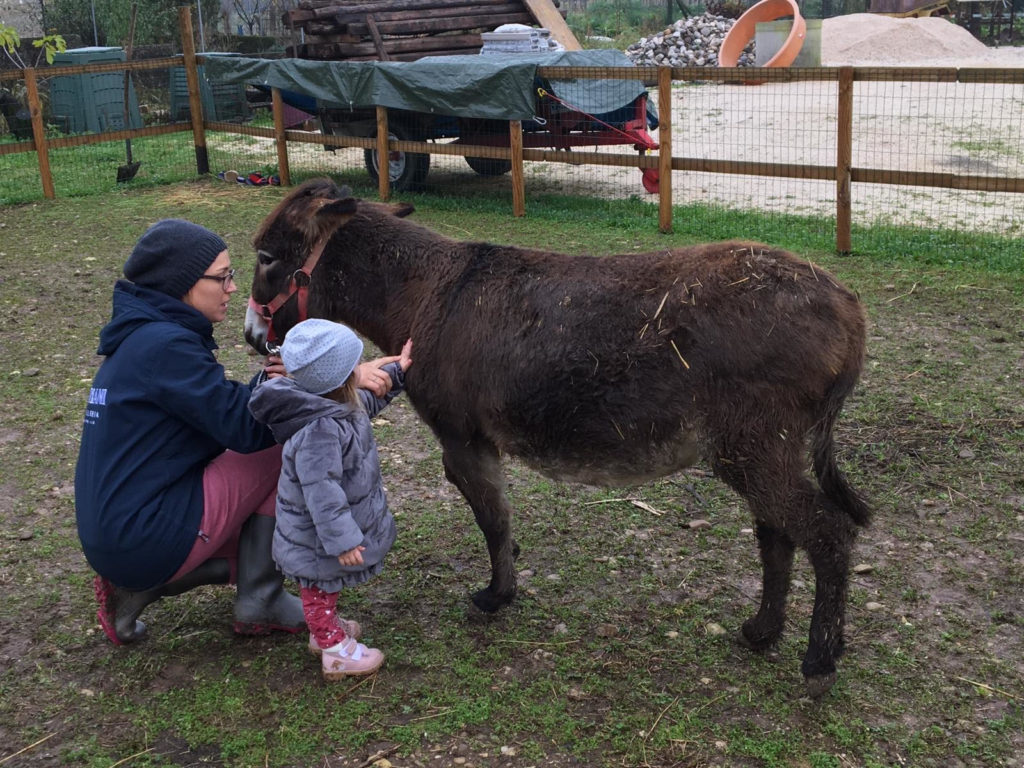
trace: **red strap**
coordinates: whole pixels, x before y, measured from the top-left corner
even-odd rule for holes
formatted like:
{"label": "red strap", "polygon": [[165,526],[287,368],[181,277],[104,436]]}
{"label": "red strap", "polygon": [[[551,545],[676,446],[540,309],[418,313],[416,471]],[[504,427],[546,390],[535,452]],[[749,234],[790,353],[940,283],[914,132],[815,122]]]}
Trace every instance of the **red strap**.
{"label": "red strap", "polygon": [[289,281],[287,288],[274,297],[268,304],[259,305],[250,295],[249,306],[257,312],[267,321],[268,327],[267,342],[276,342],[277,340],[273,324],[273,315],[293,296],[298,294],[298,314],[299,323],[307,318],[308,288],[311,281],[311,275],[323,253],[326,243],[326,237],[316,243],[302,267],[293,272]]}
{"label": "red strap", "polygon": [[598,123],[630,140],[637,141],[637,136],[622,130],[604,121],[592,114],[586,112],[563,100],[542,88],[538,88],[538,94],[543,98],[548,98],[564,106],[571,111],[574,111]]}

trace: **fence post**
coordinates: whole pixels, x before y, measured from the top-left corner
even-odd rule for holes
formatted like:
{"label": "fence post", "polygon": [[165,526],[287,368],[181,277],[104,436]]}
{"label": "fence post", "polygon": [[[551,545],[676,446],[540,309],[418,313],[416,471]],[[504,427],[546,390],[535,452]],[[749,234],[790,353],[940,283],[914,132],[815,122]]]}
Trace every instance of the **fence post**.
{"label": "fence post", "polygon": [[197,171],[200,175],[209,173],[209,162],[203,123],[202,103],[190,10],[191,6],[179,6],[179,23],[185,71],[189,93],[190,113],[193,132]]}
{"label": "fence post", "polygon": [[378,196],[383,201],[388,201],[390,197],[390,165],[389,132],[387,112],[387,107],[377,105],[376,109],[378,170]]}
{"label": "fence post", "polygon": [[55,190],[48,155],[48,146],[46,138],[41,104],[39,97],[35,68],[25,68],[24,73],[25,85],[32,126],[33,138],[45,199],[55,199]]}
{"label": "fence post", "polygon": [[837,123],[836,194],[836,249],[840,254],[851,253],[851,187],[853,116],[853,69],[849,65],[839,68]]}
{"label": "fence post", "polygon": [[518,120],[509,121],[511,161],[511,175],[513,199],[513,214],[516,218],[525,216],[525,182],[523,162],[523,143],[522,122]]}
{"label": "fence post", "polygon": [[284,123],[284,103],[279,89],[275,87],[272,90],[272,105],[275,139],[278,161],[278,176],[282,186],[290,186],[290,177],[287,142]]}
{"label": "fence post", "polygon": [[659,151],[659,231],[666,234],[672,232],[672,144],[671,140],[672,120],[672,94],[671,90],[672,80],[672,68],[667,66],[660,66],[658,71]]}

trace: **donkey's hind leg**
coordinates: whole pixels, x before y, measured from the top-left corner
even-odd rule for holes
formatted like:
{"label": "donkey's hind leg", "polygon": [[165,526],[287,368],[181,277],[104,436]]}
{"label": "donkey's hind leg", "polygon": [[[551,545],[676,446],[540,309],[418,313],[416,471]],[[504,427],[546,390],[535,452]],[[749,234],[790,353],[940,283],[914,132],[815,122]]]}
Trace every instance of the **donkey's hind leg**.
{"label": "donkey's hind leg", "polygon": [[[814,569],[816,589],[808,646],[802,665],[809,695],[817,697],[827,691],[835,681],[835,662],[843,651],[843,631],[850,552],[855,531],[852,521],[839,510],[821,507],[815,488],[805,473],[800,441],[791,440],[759,440],[748,435],[746,439],[721,447],[714,465],[717,474],[747,500],[756,523],[763,570],[763,587],[759,611],[743,625],[743,640],[753,648],[768,648],[781,636],[785,618],[785,599],[789,587],[794,546],[805,550]],[[766,429],[760,435],[781,435],[782,429]]]}
{"label": "donkey's hind leg", "polygon": [[[735,451],[732,458],[723,452],[714,463],[715,473],[747,501],[754,520],[762,568],[762,589],[758,613],[743,623],[740,640],[754,650],[765,650],[774,646],[782,635],[795,546],[785,527],[787,508],[793,504],[793,490],[782,469],[783,462],[754,462],[738,457],[751,455],[751,451]],[[807,502],[813,501],[813,493],[808,488]],[[768,468],[767,463],[778,465]]]}
{"label": "donkey's hind leg", "polygon": [[490,586],[473,594],[472,601],[482,611],[493,612],[512,601],[516,590],[516,577],[513,564],[517,549],[511,535],[511,507],[505,495],[505,479],[497,449],[490,443],[467,443],[463,440],[442,440],[444,469],[447,479],[457,487],[470,504],[477,523],[485,536],[492,566]]}
{"label": "donkey's hind leg", "polygon": [[815,509],[814,522],[799,545],[804,548],[814,569],[816,583],[814,607],[811,622],[808,647],[802,665],[809,695],[816,698],[830,689],[836,678],[835,662],[845,651],[844,630],[851,552],[856,530],[854,522],[841,510],[831,509],[827,503],[824,509]]}

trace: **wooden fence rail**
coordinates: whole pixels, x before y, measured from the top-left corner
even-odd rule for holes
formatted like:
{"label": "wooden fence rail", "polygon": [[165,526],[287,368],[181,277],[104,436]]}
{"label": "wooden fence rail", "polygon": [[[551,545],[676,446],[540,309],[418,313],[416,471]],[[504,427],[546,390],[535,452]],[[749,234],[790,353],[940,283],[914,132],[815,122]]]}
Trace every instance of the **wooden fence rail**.
{"label": "wooden fence rail", "polygon": [[[33,140],[0,145],[0,154],[37,151],[40,177],[45,198],[56,196],[48,156],[48,149],[192,131],[198,174],[209,173],[205,131],[217,131],[272,139],[276,145],[279,174],[282,184],[289,185],[288,144],[313,143],[326,146],[377,149],[382,156],[394,151],[502,159],[511,161],[513,215],[525,215],[524,161],[659,169],[659,229],[672,230],[672,171],[736,174],[830,181],[835,183],[836,250],[843,253],[851,251],[851,185],[858,183],[935,187],[983,192],[1024,193],[1024,178],[857,167],[853,165],[853,105],[856,82],[912,82],[990,84],[1024,84],[1024,69],[887,68],[741,69],[673,68],[604,68],[540,67],[537,76],[550,79],[588,78],[642,81],[659,92],[659,151],[656,155],[614,154],[606,152],[523,148],[521,122],[510,121],[509,147],[430,143],[425,141],[388,140],[387,109],[378,106],[378,138],[331,136],[285,129],[284,103],[278,90],[272,90],[273,129],[204,120],[198,68],[205,58],[194,50],[190,8],[179,8],[184,55],[162,59],[47,68],[46,77],[108,71],[131,71],[184,66],[189,92],[191,122],[57,138],[46,138],[34,69],[0,73],[0,82],[24,77],[33,130]],[[755,84],[770,82],[828,81],[837,83],[834,163],[826,164],[771,163],[674,156],[671,135],[673,120],[671,84],[682,81],[718,82],[729,84],[749,83],[756,76]],[[386,172],[380,175],[379,196],[386,200],[391,192]]]}

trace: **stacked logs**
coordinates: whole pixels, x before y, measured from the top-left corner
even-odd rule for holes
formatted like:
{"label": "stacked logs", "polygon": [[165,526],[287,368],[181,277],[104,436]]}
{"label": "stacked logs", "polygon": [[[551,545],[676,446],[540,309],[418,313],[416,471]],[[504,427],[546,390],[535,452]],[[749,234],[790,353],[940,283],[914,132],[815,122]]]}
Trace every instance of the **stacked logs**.
{"label": "stacked logs", "polygon": [[323,60],[388,60],[409,61],[430,55],[478,54],[482,45],[481,34],[503,24],[515,23],[534,26],[538,23],[525,0],[300,0],[296,8],[283,14],[285,25],[294,30],[296,41],[302,31],[302,40],[288,48],[289,55],[300,58]]}

